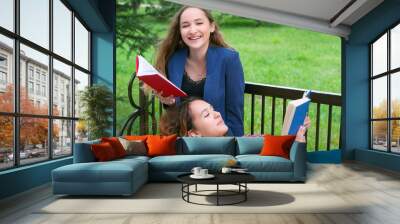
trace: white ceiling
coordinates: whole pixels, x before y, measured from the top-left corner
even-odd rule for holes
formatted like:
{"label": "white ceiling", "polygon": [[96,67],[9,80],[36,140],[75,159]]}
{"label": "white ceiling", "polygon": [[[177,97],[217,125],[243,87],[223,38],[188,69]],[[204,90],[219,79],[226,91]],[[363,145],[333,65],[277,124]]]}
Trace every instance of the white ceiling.
{"label": "white ceiling", "polygon": [[186,5],[190,5],[218,11],[244,17],[290,26],[307,29],[319,32],[326,33],[347,38],[351,31],[351,26],[363,16],[384,1],[382,0],[168,0],[170,1]]}

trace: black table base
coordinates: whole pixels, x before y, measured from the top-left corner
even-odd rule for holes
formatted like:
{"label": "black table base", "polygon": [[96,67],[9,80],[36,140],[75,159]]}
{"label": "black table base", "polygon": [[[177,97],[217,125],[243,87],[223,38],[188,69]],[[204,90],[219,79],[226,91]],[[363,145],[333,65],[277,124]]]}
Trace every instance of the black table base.
{"label": "black table base", "polygon": [[[247,201],[247,193],[249,190],[247,186],[247,183],[244,183],[230,184],[238,186],[238,190],[226,190],[220,189],[220,185],[227,185],[225,184],[215,184],[216,186],[216,190],[198,190],[197,188],[197,184],[194,184],[182,183],[182,189],[181,187],[182,195],[182,199],[187,202],[190,203],[200,205],[208,205],[212,206],[217,205],[215,206],[231,205],[238,204]],[[208,204],[198,203],[191,201],[190,200],[191,196],[216,197],[217,204]],[[235,196],[240,196],[240,199],[231,203],[221,203],[221,197],[232,197]],[[217,194],[204,194],[201,192],[214,192]],[[195,191],[190,191],[190,186],[194,186],[193,185],[195,186]]]}

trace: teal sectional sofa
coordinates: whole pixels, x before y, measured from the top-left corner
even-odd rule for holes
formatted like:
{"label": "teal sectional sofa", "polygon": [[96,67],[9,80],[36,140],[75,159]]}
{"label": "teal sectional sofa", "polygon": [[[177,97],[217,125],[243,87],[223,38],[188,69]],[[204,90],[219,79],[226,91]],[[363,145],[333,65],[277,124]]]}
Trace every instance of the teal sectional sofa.
{"label": "teal sectional sofa", "polygon": [[247,168],[250,173],[254,175],[259,182],[304,182],[306,178],[306,149],[305,144],[296,142],[291,146],[290,159],[274,156],[258,156],[263,145],[263,137],[205,137],[199,138],[184,137],[178,139],[176,145],[177,155],[152,157],[142,156],[128,156],[121,159],[104,162],[96,162],[89,145],[99,142],[95,141],[75,144],[74,163],[52,170],[52,185],[54,194],[83,195],[132,195],[142,186],[148,182],[176,181],[178,175],[189,172],[194,167],[199,166],[208,169],[212,172],[219,172],[228,160],[235,159],[242,168]]}

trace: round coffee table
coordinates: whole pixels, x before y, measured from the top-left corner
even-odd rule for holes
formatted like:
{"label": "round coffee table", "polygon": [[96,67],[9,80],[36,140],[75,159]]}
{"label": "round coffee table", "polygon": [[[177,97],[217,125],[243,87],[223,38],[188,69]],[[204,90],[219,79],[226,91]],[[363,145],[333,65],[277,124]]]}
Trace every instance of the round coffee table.
{"label": "round coffee table", "polygon": [[[249,190],[246,184],[255,180],[255,177],[253,175],[246,173],[231,173],[225,174],[219,173],[213,174],[215,177],[211,179],[194,179],[190,177],[191,173],[186,174],[178,175],[177,180],[182,183],[182,199],[187,202],[190,203],[202,205],[217,205],[217,206],[238,204],[247,200],[247,193]],[[216,204],[209,204],[197,203],[190,200],[190,196],[216,197]],[[231,197],[234,196],[241,196],[239,200],[229,203],[220,203],[221,197]],[[196,185],[215,185],[217,189],[213,190],[198,190]],[[220,185],[234,185],[238,186],[237,190],[228,190],[220,189]],[[195,185],[195,191],[190,191],[190,186]],[[206,194],[204,193],[215,192],[215,194]]]}

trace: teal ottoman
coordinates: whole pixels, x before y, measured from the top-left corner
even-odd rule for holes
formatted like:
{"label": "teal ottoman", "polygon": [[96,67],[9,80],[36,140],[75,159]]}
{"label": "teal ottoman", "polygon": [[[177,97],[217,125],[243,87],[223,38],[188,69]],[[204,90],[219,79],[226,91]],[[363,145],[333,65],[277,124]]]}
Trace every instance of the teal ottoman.
{"label": "teal ottoman", "polygon": [[133,156],[117,160],[105,162],[99,162],[77,163],[60,167],[52,171],[53,191],[54,194],[83,195],[131,195],[136,192],[139,188],[147,182],[148,178],[148,158],[143,156]]}

